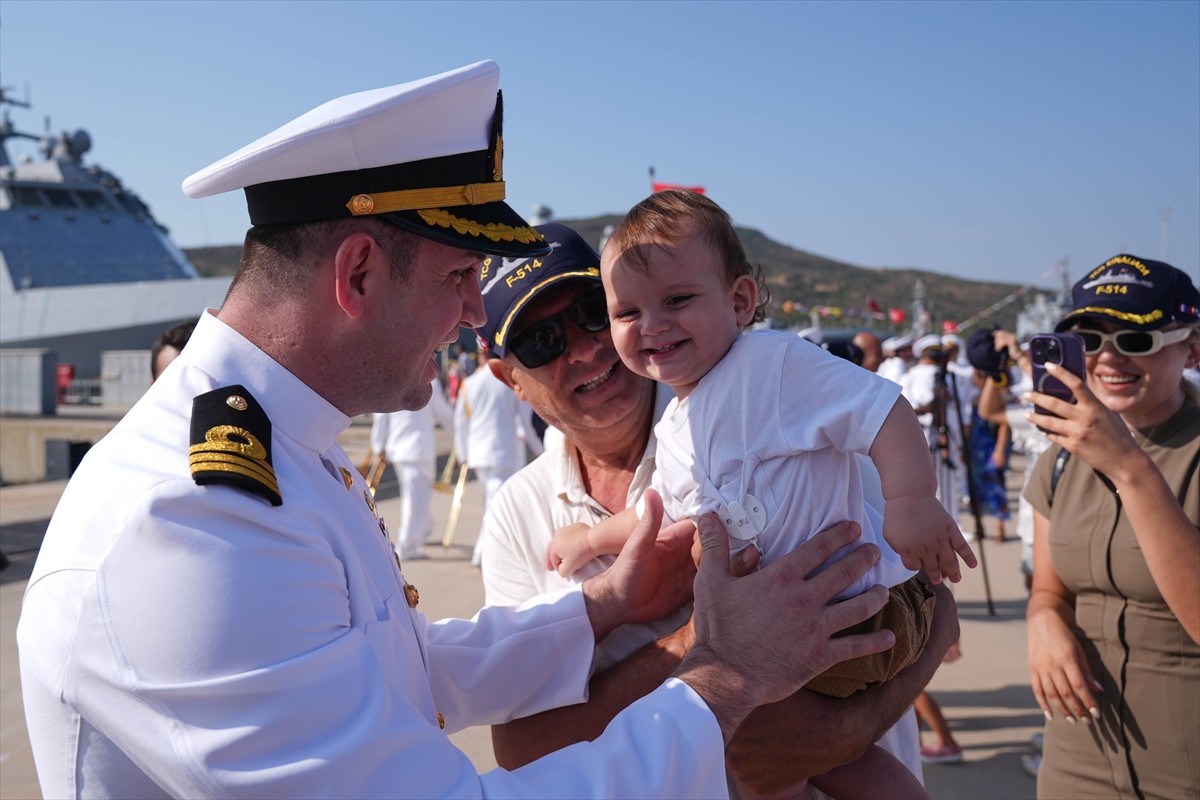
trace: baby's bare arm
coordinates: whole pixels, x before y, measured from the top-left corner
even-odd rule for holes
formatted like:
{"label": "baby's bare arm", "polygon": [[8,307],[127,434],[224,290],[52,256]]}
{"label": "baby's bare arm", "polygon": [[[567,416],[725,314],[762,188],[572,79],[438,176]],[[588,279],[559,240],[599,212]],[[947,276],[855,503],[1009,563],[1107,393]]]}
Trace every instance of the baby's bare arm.
{"label": "baby's bare arm", "polygon": [[552,541],[547,548],[546,559],[546,569],[556,570],[565,577],[573,574],[594,558],[603,555],[615,555],[620,553],[638,521],[635,509],[630,507],[591,527],[581,524],[566,526],[555,531]]}
{"label": "baby's bare arm", "polygon": [[904,397],[899,397],[874,440],[869,454],[879,473],[886,505],[884,511],[884,537],[910,569],[924,569],[935,584],[947,577],[954,581],[961,579],[958,556],[970,567],[975,567],[977,562],[959,527],[936,499],[937,479],[924,434],[913,410]]}

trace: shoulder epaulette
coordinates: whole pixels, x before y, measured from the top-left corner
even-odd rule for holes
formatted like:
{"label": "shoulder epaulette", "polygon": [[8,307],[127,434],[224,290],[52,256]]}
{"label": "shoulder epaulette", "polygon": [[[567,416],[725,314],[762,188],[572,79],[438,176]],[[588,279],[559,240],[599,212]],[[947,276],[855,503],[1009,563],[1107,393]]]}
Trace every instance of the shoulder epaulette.
{"label": "shoulder epaulette", "polygon": [[193,478],[198,485],[225,484],[258,495],[276,506],[283,505],[271,459],[271,422],[259,404],[243,386],[235,385],[214,390],[196,397],[193,402],[190,431],[189,463]]}

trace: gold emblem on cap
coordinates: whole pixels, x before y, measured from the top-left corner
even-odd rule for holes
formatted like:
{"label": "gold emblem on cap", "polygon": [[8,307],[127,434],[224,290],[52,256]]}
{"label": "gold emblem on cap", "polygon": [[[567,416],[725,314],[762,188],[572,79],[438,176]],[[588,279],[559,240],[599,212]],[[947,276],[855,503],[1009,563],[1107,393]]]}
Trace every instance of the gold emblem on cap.
{"label": "gold emblem on cap", "polygon": [[230,407],[238,411],[246,411],[248,408],[247,400],[239,395],[230,395],[226,400],[226,404]]}
{"label": "gold emblem on cap", "polygon": [[359,194],[351,198],[349,206],[352,213],[357,216],[371,214],[375,205],[375,201],[370,195],[364,194]]}

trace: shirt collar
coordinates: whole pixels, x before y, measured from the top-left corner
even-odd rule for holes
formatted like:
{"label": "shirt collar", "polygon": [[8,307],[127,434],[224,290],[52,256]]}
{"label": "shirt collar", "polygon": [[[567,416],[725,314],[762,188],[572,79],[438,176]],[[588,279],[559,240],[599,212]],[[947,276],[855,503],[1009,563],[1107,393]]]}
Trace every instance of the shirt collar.
{"label": "shirt collar", "polygon": [[180,357],[209,376],[216,386],[241,384],[254,396],[272,422],[273,427],[307,448],[319,453],[327,451],[353,421],[293,374],[208,310],[204,313]]}
{"label": "shirt collar", "polygon": [[[568,438],[562,436],[545,456],[556,459],[557,474],[564,476],[563,489],[559,493],[560,499],[570,504],[584,504],[592,506],[606,515],[611,513],[601,507],[586,491],[580,470],[577,448]],[[657,440],[654,429],[675,394],[666,384],[657,384],[653,418],[647,444],[637,467],[627,495],[627,506],[633,506],[650,484],[654,471]]]}

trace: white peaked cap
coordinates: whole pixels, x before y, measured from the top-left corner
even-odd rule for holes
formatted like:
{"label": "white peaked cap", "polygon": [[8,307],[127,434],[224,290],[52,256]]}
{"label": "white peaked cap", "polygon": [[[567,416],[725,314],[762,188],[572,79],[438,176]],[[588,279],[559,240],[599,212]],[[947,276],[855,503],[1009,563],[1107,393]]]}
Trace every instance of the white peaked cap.
{"label": "white peaked cap", "polygon": [[900,336],[891,337],[882,342],[881,347],[885,353],[894,353],[899,350],[912,345],[914,336],[911,333]]}
{"label": "white peaked cap", "polygon": [[186,178],[182,188],[189,197],[201,198],[268,182],[332,173],[373,168],[486,149],[489,144],[490,126],[499,84],[499,65],[493,61],[485,61],[416,81],[347,95],[327,102]]}
{"label": "white peaked cap", "polygon": [[926,349],[935,348],[941,349],[942,345],[942,341],[940,336],[935,334],[929,334],[918,339],[915,344],[913,349],[915,354],[919,357],[923,354]]}
{"label": "white peaked cap", "polygon": [[481,62],[416,81],[346,95],[323,104],[192,175],[183,182],[183,190],[189,197],[200,198],[244,188],[253,225],[295,224],[320,220],[372,216],[450,245],[502,255],[524,257],[549,252],[541,236],[504,203],[502,123],[498,65],[492,61]]}

